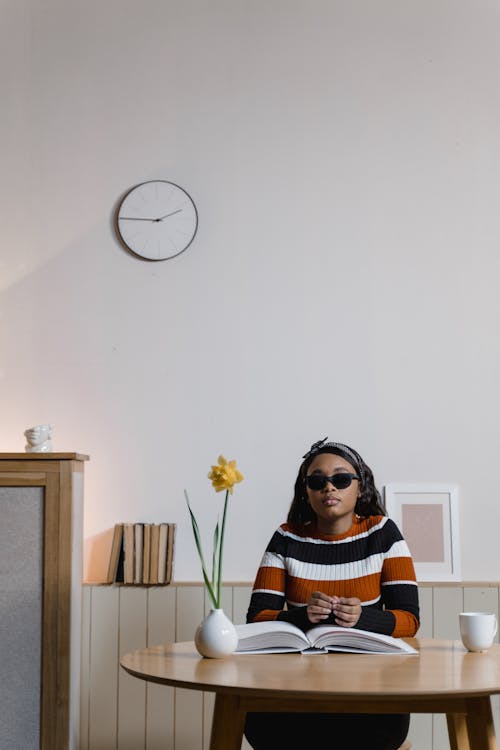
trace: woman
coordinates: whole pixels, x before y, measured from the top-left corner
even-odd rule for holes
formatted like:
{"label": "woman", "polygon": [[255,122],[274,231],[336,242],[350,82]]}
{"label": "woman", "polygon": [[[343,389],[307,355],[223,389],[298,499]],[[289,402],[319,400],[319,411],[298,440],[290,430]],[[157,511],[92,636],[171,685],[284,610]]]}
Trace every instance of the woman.
{"label": "woman", "polygon": [[[256,577],[246,621],[286,620],[306,630],[317,624],[331,623],[399,637],[414,636],[419,626],[418,592],[413,564],[409,550],[397,526],[386,516],[371,470],[356,451],[341,443],[326,442],[326,438],[315,443],[303,458],[295,485],[295,492],[286,523],[275,532],[266,550]],[[396,750],[406,738],[409,724],[409,714],[374,715],[253,713],[247,716],[245,734],[254,750],[267,750],[279,744],[287,748],[302,748],[311,739],[327,741],[329,747],[369,748],[373,750]]]}

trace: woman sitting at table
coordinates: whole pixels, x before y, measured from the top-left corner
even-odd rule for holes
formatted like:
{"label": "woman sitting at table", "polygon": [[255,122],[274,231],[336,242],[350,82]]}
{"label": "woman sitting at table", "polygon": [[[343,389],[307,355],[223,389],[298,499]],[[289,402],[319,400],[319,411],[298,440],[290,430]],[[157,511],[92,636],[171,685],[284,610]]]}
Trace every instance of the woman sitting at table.
{"label": "woman sitting at table", "polygon": [[[419,628],[418,593],[413,563],[408,547],[396,525],[386,516],[371,470],[356,451],[344,444],[328,442],[326,438],[314,444],[303,458],[295,485],[294,495],[287,520],[274,534],[265,552],[256,577],[246,621],[286,620],[305,630],[319,624],[332,624],[402,637],[413,637]],[[406,738],[410,718],[408,714],[248,713],[244,734],[254,750],[269,750],[276,747],[304,749],[305,743],[318,743],[327,747],[375,750],[396,750]]]}

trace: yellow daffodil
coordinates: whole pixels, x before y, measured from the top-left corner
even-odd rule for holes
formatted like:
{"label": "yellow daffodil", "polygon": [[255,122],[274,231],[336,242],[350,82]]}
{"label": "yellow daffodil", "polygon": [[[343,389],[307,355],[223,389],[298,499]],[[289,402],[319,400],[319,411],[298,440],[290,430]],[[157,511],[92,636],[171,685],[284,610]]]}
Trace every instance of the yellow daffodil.
{"label": "yellow daffodil", "polygon": [[222,557],[227,508],[229,494],[233,494],[234,484],[241,482],[244,478],[242,474],[237,468],[234,460],[228,461],[220,454],[217,465],[212,465],[211,470],[208,475],[216,492],[226,490],[223,510],[222,523],[219,530],[219,522],[217,522],[214,533],[212,555],[212,574],[209,580],[202,550],[201,539],[197,522],[189,503],[188,495],[186,489],[184,492],[191,520],[197,550],[201,561],[203,577],[207,591],[213,607],[217,609],[221,607],[222,581]]}
{"label": "yellow daffodil", "polygon": [[218,465],[212,465],[210,473],[208,475],[216,492],[227,490],[231,495],[233,492],[234,484],[241,482],[244,478],[240,471],[237,469],[235,460],[227,461],[221,454],[218,458]]}

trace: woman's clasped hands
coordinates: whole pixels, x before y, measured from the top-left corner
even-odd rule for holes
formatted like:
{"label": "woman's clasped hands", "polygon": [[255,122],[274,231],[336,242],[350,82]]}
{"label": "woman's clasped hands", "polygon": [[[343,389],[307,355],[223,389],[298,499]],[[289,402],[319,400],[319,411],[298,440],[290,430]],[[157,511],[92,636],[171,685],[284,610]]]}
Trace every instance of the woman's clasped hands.
{"label": "woman's clasped hands", "polygon": [[311,594],[307,604],[307,616],[310,622],[314,624],[318,624],[327,619],[333,614],[335,624],[339,626],[348,627],[354,627],[357,623],[361,614],[361,603],[359,598],[355,597],[344,597],[330,596],[318,591],[316,591]]}

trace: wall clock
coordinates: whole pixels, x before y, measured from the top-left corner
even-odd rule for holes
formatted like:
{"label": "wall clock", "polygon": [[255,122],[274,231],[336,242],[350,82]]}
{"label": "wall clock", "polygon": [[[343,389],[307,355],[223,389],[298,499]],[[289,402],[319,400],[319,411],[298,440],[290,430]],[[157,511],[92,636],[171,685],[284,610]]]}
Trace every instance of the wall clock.
{"label": "wall clock", "polygon": [[196,207],[191,197],[183,188],[171,182],[162,180],[151,180],[132,187],[121,200],[116,213],[116,228],[120,241],[133,253],[141,258],[153,261],[163,260],[175,257],[185,251],[193,241],[198,225],[198,216]]}

